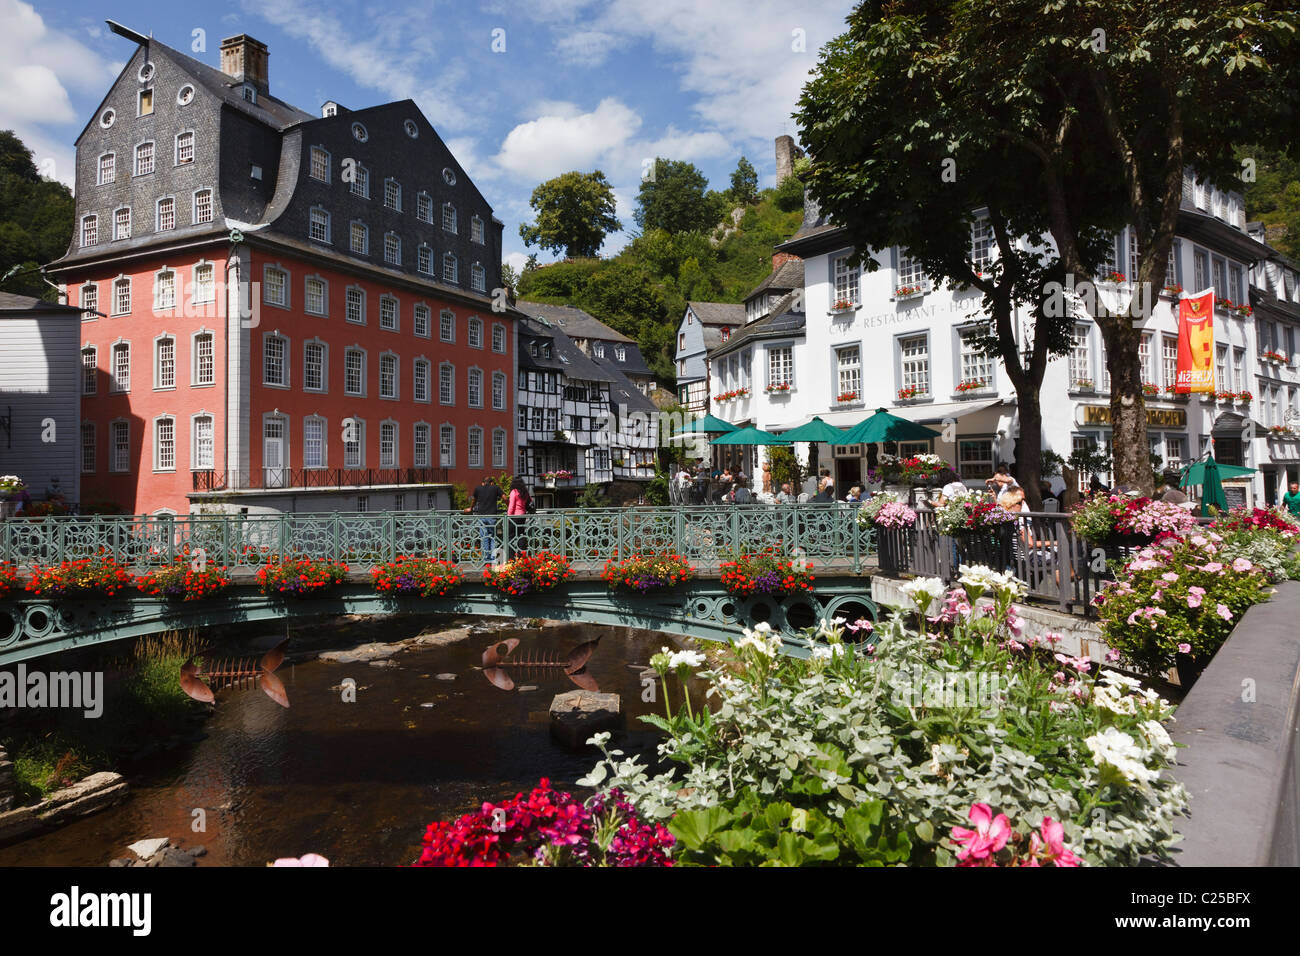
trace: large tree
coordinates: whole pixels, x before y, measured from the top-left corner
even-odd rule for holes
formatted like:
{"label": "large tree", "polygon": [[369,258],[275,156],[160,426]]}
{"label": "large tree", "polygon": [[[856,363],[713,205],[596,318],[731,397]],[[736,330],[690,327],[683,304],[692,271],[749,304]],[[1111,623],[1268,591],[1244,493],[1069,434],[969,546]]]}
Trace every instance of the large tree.
{"label": "large tree", "polygon": [[591,257],[597,254],[607,234],[622,229],[622,223],[615,217],[616,205],[613,191],[602,171],[597,170],[587,174],[571,171],[540,184],[533,191],[530,202],[537,215],[536,223],[520,224],[520,234],[527,246],[537,245],[554,252],[563,251],[566,257]]}
{"label": "large tree", "polygon": [[726,202],[720,193],[708,190],[708,180],[699,168],[688,162],[656,158],[650,171],[642,180],[638,193],[638,207],[634,215],[636,223],[646,232],[660,228],[671,233],[708,231],[716,225],[725,213]]}
{"label": "large tree", "polygon": [[741,205],[749,205],[758,199],[757,174],[752,164],[742,155],[735,169],[731,175],[730,199],[734,202]]}
{"label": "large tree", "polygon": [[[801,139],[815,157],[809,178],[813,195],[862,248],[904,244],[935,275],[982,291],[1020,405],[1022,481],[1036,491],[1037,456],[1025,457],[1041,440],[1034,418],[1042,372],[1035,373],[1036,355],[1057,350],[1076,304],[1060,308],[1058,285],[1090,281],[1106,263],[1109,238],[1126,225],[1133,229],[1141,259],[1132,287],[1147,294],[1084,297],[1107,345],[1116,480],[1150,490],[1151,480],[1138,349],[1152,291],[1162,289],[1187,168],[1221,188],[1241,188],[1234,144],[1248,141],[1290,150],[1300,118],[1294,12],[1266,9],[1266,5],[1180,0],[867,0],[849,16],[849,31],[829,44],[800,104]],[[968,220],[977,206],[987,207],[1003,260],[982,276],[955,255],[961,236],[938,221],[945,216]],[[1000,299],[1037,301],[1033,340],[1015,337],[998,314]],[[1041,256],[1008,253],[1015,237],[1049,238]],[[928,241],[924,222],[948,237]],[[892,209],[863,208],[874,202],[894,202]]]}
{"label": "large tree", "polygon": [[61,183],[42,178],[29,150],[11,130],[0,133],[0,277],[10,276],[0,287],[2,291],[57,300],[57,290],[44,281],[38,267],[61,256],[68,250],[74,223],[74,202],[70,190]]}

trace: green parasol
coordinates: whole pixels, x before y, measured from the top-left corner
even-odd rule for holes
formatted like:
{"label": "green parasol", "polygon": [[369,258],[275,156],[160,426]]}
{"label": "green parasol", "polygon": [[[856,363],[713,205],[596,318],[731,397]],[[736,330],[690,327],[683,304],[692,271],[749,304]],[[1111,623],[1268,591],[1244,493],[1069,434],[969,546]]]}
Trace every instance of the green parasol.
{"label": "green parasol", "polygon": [[681,438],[689,435],[703,433],[729,433],[737,430],[737,426],[709,414],[707,414],[701,418],[694,420],[683,427],[682,431],[672,436],[674,438]]}
{"label": "green parasol", "polygon": [[837,443],[845,436],[846,430],[825,423],[820,417],[814,417],[810,422],[781,433],[780,437],[789,442],[804,442]]}
{"label": "green parasol", "polygon": [[748,427],[737,431],[732,431],[717,438],[711,439],[710,444],[715,446],[720,445],[785,445],[790,443],[787,439],[753,427]]}
{"label": "green parasol", "polygon": [[890,414],[883,408],[879,408],[874,415],[851,428],[840,438],[831,442],[838,445],[900,441],[919,441],[941,436],[940,432],[898,416]]}
{"label": "green parasol", "polygon": [[1211,506],[1225,512],[1228,506],[1221,480],[1221,476],[1232,477],[1253,473],[1256,469],[1237,466],[1219,465],[1211,453],[1205,460],[1194,463],[1185,470],[1181,485],[1197,484],[1202,487],[1200,508],[1202,517],[1209,517]]}

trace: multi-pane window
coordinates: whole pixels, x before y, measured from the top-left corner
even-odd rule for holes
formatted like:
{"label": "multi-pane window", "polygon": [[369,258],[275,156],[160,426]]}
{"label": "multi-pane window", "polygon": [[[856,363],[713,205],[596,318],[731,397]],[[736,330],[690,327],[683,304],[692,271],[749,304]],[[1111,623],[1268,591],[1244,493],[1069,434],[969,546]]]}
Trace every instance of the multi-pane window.
{"label": "multi-pane window", "polygon": [[129,207],[124,207],[114,211],[114,232],[113,236],[114,240],[123,240],[131,238],[131,211]]}
{"label": "multi-pane window", "polygon": [[215,383],[214,336],[207,332],[194,337],[194,385],[211,385]]}
{"label": "multi-pane window", "polygon": [[385,295],[380,297],[380,328],[388,330],[395,330],[399,327],[397,317],[398,311],[398,303],[396,299],[390,296]]}
{"label": "multi-pane window", "polygon": [[486,271],[482,265],[475,263],[471,269],[471,287],[477,291],[485,291],[485,281]]}
{"label": "multi-pane window", "polygon": [[1110,239],[1103,258],[1099,267],[1099,278],[1104,280],[1108,279],[1114,274],[1121,272],[1119,246],[1120,240],[1118,236],[1111,235]]}
{"label": "multi-pane window", "polygon": [[366,199],[370,199],[369,180],[369,170],[365,167],[358,163],[354,169],[354,177],[350,189],[353,194]]}
{"label": "multi-pane window", "polygon": [[97,393],[97,350],[93,347],[89,347],[81,351],[82,365],[82,387],[81,391],[83,395],[93,395]]}
{"label": "multi-pane window", "polygon": [[330,243],[330,214],[322,209],[314,208],[309,211],[309,238],[315,241],[326,243]]}
{"label": "multi-pane window", "polygon": [[1228,291],[1229,297],[1235,304],[1246,304],[1246,294],[1244,288],[1244,270],[1240,265],[1233,263],[1229,269],[1229,278]]}
{"label": "multi-pane window", "polygon": [[1172,390],[1175,386],[1177,375],[1177,338],[1166,335],[1162,337],[1161,346],[1162,381],[1166,389]]}
{"label": "multi-pane window", "polygon": [[1128,279],[1136,282],[1139,271],[1140,265],[1140,253],[1136,231],[1131,228],[1127,231],[1128,243]]}
{"label": "multi-pane window", "polygon": [[1224,345],[1220,345],[1216,347],[1216,390],[1221,391],[1226,391],[1230,390],[1230,384],[1228,378],[1228,346]]}
{"label": "multi-pane window", "polygon": [[443,205],[442,210],[442,225],[445,230],[453,233],[457,232],[457,215],[456,210],[453,205],[448,203]]}
{"label": "multi-pane window", "polygon": [[506,463],[506,430],[499,428],[493,430],[492,437],[492,459],[493,467],[504,468]]}
{"label": "multi-pane window", "polygon": [[413,365],[413,397],[416,402],[429,402],[429,384],[430,365],[427,359],[415,359]]}
{"label": "multi-pane window", "polygon": [[1213,272],[1216,294],[1216,300],[1231,299],[1236,302],[1229,293],[1227,263],[1223,258],[1215,257],[1213,261]]}
{"label": "multi-pane window", "polygon": [[326,283],[321,277],[310,276],[305,279],[304,292],[304,308],[307,313],[317,315],[326,315]]}
{"label": "multi-pane window", "polygon": [[[837,388],[837,395],[845,395],[854,394],[855,398],[861,398],[861,370],[860,347],[855,345],[836,349]],[[853,399],[846,398],[843,400],[848,401]]]}
{"label": "multi-pane window", "polygon": [[834,301],[833,306],[838,307],[860,305],[860,271],[856,265],[851,264],[851,256],[844,256],[834,259]]}
{"label": "multi-pane window", "polygon": [[112,353],[113,391],[118,392],[126,392],[130,390],[131,369],[130,362],[130,346],[127,342],[114,345]]}
{"label": "multi-pane window", "polygon": [[345,394],[352,395],[362,395],[364,391],[364,354],[359,350],[350,348],[345,351]]}
{"label": "multi-pane window", "polygon": [[80,305],[83,311],[83,319],[95,319],[98,308],[98,285],[92,282],[82,286],[80,290]]}
{"label": "multi-pane window", "polygon": [[439,366],[439,377],[440,403],[446,405],[454,405],[454,367],[446,362]]}
{"label": "multi-pane window", "polygon": [[288,306],[288,276],[286,272],[280,269],[268,266],[264,271],[263,286],[263,301],[268,304],[282,306]]}
{"label": "multi-pane window", "polygon": [[494,324],[492,331],[492,351],[503,354],[506,350],[506,337],[505,328],[499,324]]}
{"label": "multi-pane window", "polygon": [[470,318],[468,321],[467,340],[470,347],[475,348],[483,348],[483,325],[481,320],[477,318]]}
{"label": "multi-pane window", "polygon": [[154,309],[160,311],[174,309],[176,297],[175,271],[167,270],[157,274],[155,278],[155,296]]}
{"label": "multi-pane window", "polygon": [[193,274],[193,301],[197,303],[206,303],[215,301],[215,266],[211,263],[201,263],[195,267]]}
{"label": "multi-pane window", "polygon": [[1150,383],[1152,379],[1152,357],[1151,353],[1152,335],[1148,333],[1142,335],[1139,342],[1138,353],[1140,375],[1144,383]]}
{"label": "multi-pane window", "polygon": [[898,286],[899,290],[917,288],[921,287],[925,277],[920,264],[917,260],[907,255],[900,248],[898,262]]}
{"label": "multi-pane window", "polygon": [[768,378],[767,385],[772,386],[791,386],[793,379],[793,364],[792,347],[787,346],[768,349]]}
{"label": "multi-pane window", "polygon": [[1176,468],[1180,467],[1185,463],[1186,447],[1185,439],[1182,435],[1166,434],[1165,439],[1165,467]]}
{"label": "multi-pane window", "polygon": [[393,422],[382,422],[380,429],[380,467],[392,468],[398,466],[397,447],[397,424]]}
{"label": "multi-pane window", "polygon": [[474,216],[471,221],[471,241],[479,243],[484,243],[484,224],[482,219],[478,216]]}
{"label": "multi-pane window", "polygon": [[211,416],[200,416],[193,419],[193,448],[192,469],[212,469],[214,465],[214,422]]}
{"label": "multi-pane window", "polygon": [[175,388],[175,340],[169,337],[157,339],[156,348],[155,388],[166,389]]}
{"label": "multi-pane window", "polygon": [[401,241],[399,236],[394,232],[387,232],[384,237],[384,257],[386,262],[400,265],[402,260],[401,253]]}
{"label": "multi-pane window", "polygon": [[310,177],[328,183],[330,174],[330,153],[323,148],[314,146],[311,150],[310,167]]}
{"label": "multi-pane window", "polygon": [[1171,286],[1177,285],[1177,258],[1178,244],[1175,240],[1171,245],[1166,264],[1166,269],[1165,286]]}
{"label": "multi-pane window", "polygon": [[468,373],[468,403],[470,407],[482,407],[483,402],[482,391],[482,382],[483,374],[480,369],[470,369]]}
{"label": "multi-pane window", "polygon": [[353,468],[363,467],[363,451],[365,422],[355,418],[344,419],[344,439],[343,443],[344,451],[344,467]]}
{"label": "multi-pane window", "polygon": [[213,198],[211,190],[200,190],[194,194],[193,213],[193,220],[195,224],[209,223],[213,221]]}
{"label": "multi-pane window", "polygon": [[[1195,291],[1200,291],[1206,289],[1209,283],[1209,271],[1210,265],[1208,252],[1198,248],[1193,252]],[[1216,290],[1221,294],[1222,290]]]}
{"label": "multi-pane window", "polygon": [[981,217],[973,222],[971,226],[971,263],[974,271],[984,273],[990,270],[994,256],[995,237],[991,222],[987,217]]}
{"label": "multi-pane window", "polygon": [[443,311],[440,315],[440,340],[446,342],[455,342],[454,327],[454,322],[455,318],[454,313],[447,311]]}
{"label": "multi-pane window", "polygon": [[325,468],[325,420],[318,417],[311,417],[304,420],[303,425],[303,468]]}
{"label": "multi-pane window", "polygon": [[362,223],[353,221],[350,226],[350,248],[353,253],[364,254],[368,254],[368,229],[366,225]]}
{"label": "multi-pane window", "polygon": [[427,244],[421,243],[417,248],[417,270],[422,273],[428,274],[432,275],[432,250]]}
{"label": "multi-pane window", "polygon": [[135,152],[135,175],[139,176],[154,173],[154,142],[146,142],[138,145]]}
{"label": "multi-pane window", "polygon": [[506,406],[505,402],[506,380],[505,374],[500,372],[494,372],[492,378],[492,408],[495,410],[504,410]]}
{"label": "multi-pane window", "polygon": [[958,442],[957,471],[962,480],[980,481],[992,473],[994,466],[993,441],[989,439],[963,439]]}
{"label": "multi-pane window", "polygon": [[95,215],[87,215],[82,220],[81,245],[84,246],[95,245],[98,241],[98,217]]}
{"label": "multi-pane window", "polygon": [[107,153],[99,156],[98,171],[98,185],[111,184],[115,182],[115,153]]}
{"label": "multi-pane window", "polygon": [[427,467],[429,463],[429,452],[430,430],[429,424],[417,423],[414,427],[414,436],[413,446],[414,466],[419,467]]}
{"label": "multi-pane window", "polygon": [[154,470],[165,471],[175,469],[175,423],[173,418],[160,418],[155,421],[155,459]]}
{"label": "multi-pane window", "polygon": [[422,192],[417,195],[417,218],[423,221],[433,223],[433,214],[432,212],[433,204],[431,196],[428,193]]}
{"label": "multi-pane window", "polygon": [[385,354],[380,356],[380,378],[379,393],[381,398],[393,399],[397,398],[397,356],[390,354]]}
{"label": "multi-pane window", "polygon": [[359,288],[353,287],[347,289],[346,298],[345,320],[349,322],[363,324],[365,320],[365,291]]}
{"label": "multi-pane window", "polygon": [[[930,394],[930,367],[928,349],[928,336],[923,334],[899,339],[901,378],[901,386],[906,389],[915,389],[914,396],[924,396]],[[846,390],[843,385],[844,373],[843,351],[841,351],[840,375],[842,391]],[[859,373],[855,370],[854,374],[856,378]]]}
{"label": "multi-pane window", "polygon": [[81,472],[86,473],[93,473],[96,468],[96,431],[95,424],[91,422],[84,422],[81,426],[80,434],[81,440]]}
{"label": "multi-pane window", "polygon": [[191,130],[177,134],[175,141],[175,165],[183,165],[192,163],[194,159],[194,134]]}
{"label": "multi-pane window", "polygon": [[482,443],[483,433],[481,428],[475,426],[468,429],[467,450],[468,466],[473,468],[482,467]]}
{"label": "multi-pane window", "polygon": [[127,278],[121,278],[114,281],[113,288],[113,315],[121,315],[129,313],[131,309],[131,280]]}
{"label": "multi-pane window", "polygon": [[111,470],[115,472],[127,472],[130,467],[130,429],[129,422],[123,421],[113,421],[110,426],[111,466]]}
{"label": "multi-pane window", "polygon": [[401,187],[397,182],[391,179],[386,179],[384,185],[384,203],[385,207],[401,212]]}
{"label": "multi-pane window", "polygon": [[961,361],[960,377],[962,383],[980,383],[979,387],[983,388],[991,386],[993,379],[993,358],[978,347],[979,335],[978,330],[964,330],[960,333]]}
{"label": "multi-pane window", "polygon": [[444,282],[455,283],[458,281],[458,262],[454,255],[448,253],[443,256],[443,273],[442,277]]}
{"label": "multi-pane window", "polygon": [[325,358],[325,346],[319,342],[308,342],[304,346],[303,386],[304,390],[320,391],[324,390]]}
{"label": "multi-pane window", "polygon": [[1091,364],[1089,350],[1089,327],[1085,325],[1076,325],[1073,330],[1069,358],[1070,381],[1072,386],[1091,386],[1092,382]]}
{"label": "multi-pane window", "polygon": [[1236,348],[1233,352],[1233,379],[1236,387],[1240,390],[1245,390],[1247,382],[1244,369],[1245,367],[1245,349],[1241,348]]}
{"label": "multi-pane window", "polygon": [[286,340],[281,336],[271,335],[264,338],[263,384],[270,386],[288,386],[288,373],[286,360],[287,346]]}
{"label": "multi-pane window", "polygon": [[415,304],[413,311],[413,331],[416,336],[427,337],[430,335],[430,310],[428,306],[423,304]]}
{"label": "multi-pane window", "polygon": [[453,425],[441,425],[439,436],[439,455],[441,467],[454,467],[454,442],[455,430]]}
{"label": "multi-pane window", "polygon": [[158,200],[156,207],[156,231],[162,231],[172,230],[175,226],[175,198],[167,197]]}

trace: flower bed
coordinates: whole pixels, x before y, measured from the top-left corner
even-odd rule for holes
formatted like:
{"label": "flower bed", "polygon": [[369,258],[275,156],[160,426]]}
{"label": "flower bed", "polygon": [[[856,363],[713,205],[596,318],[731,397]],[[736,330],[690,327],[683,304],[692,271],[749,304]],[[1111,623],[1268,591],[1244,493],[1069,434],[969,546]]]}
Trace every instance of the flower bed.
{"label": "flower bed", "polygon": [[566,792],[556,792],[545,777],[533,791],[498,804],[484,803],[479,810],[450,821],[430,824],[423,839],[424,847],[415,866],[494,866],[514,864],[545,866],[606,866],[623,867],[672,866],[668,855],[675,838],[660,824],[643,823],[632,806],[615,790],[595,796],[583,803]]}
{"label": "flower bed", "polygon": [[623,590],[642,594],[671,587],[695,578],[696,570],[684,557],[673,552],[660,554],[638,555],[622,560],[612,559],[607,562],[601,576],[611,590]]}
{"label": "flower bed", "polygon": [[393,561],[372,567],[371,574],[375,589],[382,594],[397,596],[446,597],[464,582],[464,576],[455,562],[426,557],[403,555]]}
{"label": "flower bed", "polygon": [[1000,507],[991,495],[975,492],[964,495],[957,495],[935,511],[935,523],[940,534],[952,536],[994,530],[1015,520],[1017,516]]}
{"label": "flower bed", "polygon": [[273,556],[257,573],[257,581],[263,594],[302,597],[322,597],[345,579],[349,569],[348,564],[302,557]]}
{"label": "flower bed", "polygon": [[132,575],[109,554],[102,552],[93,557],[63,562],[56,566],[34,566],[26,590],[42,596],[76,598],[109,597],[115,596],[132,583]]}
{"label": "flower bed", "polygon": [[1249,508],[1242,506],[1220,514],[1210,527],[1220,533],[1236,530],[1274,530],[1287,537],[1293,537],[1300,533],[1300,523],[1283,508]]}
{"label": "flower bed", "polygon": [[[703,672],[720,704],[713,712],[671,714],[649,721],[670,731],[658,754],[677,766],[656,776],[638,759],[608,748],[608,733],[593,738],[606,756],[580,784],[617,788],[646,820],[664,821],[677,840],[672,857],[678,865],[1134,865],[1146,856],[1168,857],[1175,819],[1187,806],[1183,786],[1162,774],[1176,752],[1163,726],[1173,711],[1158,695],[1113,672],[1096,679],[1092,662],[1054,652],[1059,635],[1021,642],[1014,600],[1020,586],[987,568],[964,567],[968,587],[953,590],[924,637],[898,617],[877,628],[878,643],[857,649],[844,643],[842,621],[807,629],[809,659],[781,658],[765,628],[735,643],[725,668]],[[980,595],[992,591],[993,605],[977,608]]]}
{"label": "flower bed", "polygon": [[748,597],[757,594],[781,598],[794,591],[813,591],[814,577],[811,564],[801,559],[797,568],[795,560],[778,554],[771,548],[756,554],[742,554],[720,563],[720,582],[727,591],[734,596]]}
{"label": "flower bed", "polygon": [[225,591],[232,583],[227,567],[209,565],[205,558],[197,559],[186,551],[178,555],[170,562],[158,568],[154,568],[136,577],[135,586],[141,592],[147,595],[187,601],[193,601],[215,596]]}
{"label": "flower bed", "polygon": [[10,563],[6,562],[0,562],[0,599],[8,597],[10,593],[18,590],[17,571],[16,567]]}
{"label": "flower bed", "polygon": [[917,516],[915,510],[898,500],[897,496],[889,492],[882,492],[863,502],[857,511],[857,518],[860,524],[871,524],[878,527],[897,529],[912,527],[915,523]]}
{"label": "flower bed", "polygon": [[570,560],[562,555],[545,552],[522,553],[499,566],[485,568],[483,574],[484,583],[504,594],[512,596],[520,596],[531,591],[552,589],[573,576]]}
{"label": "flower bed", "polygon": [[1098,495],[1078,505],[1071,515],[1071,526],[1077,535],[1090,542],[1103,543],[1122,536],[1129,536],[1147,543],[1159,534],[1189,530],[1197,524],[1193,513],[1175,505],[1145,497],[1130,498],[1120,495],[1103,496]]}

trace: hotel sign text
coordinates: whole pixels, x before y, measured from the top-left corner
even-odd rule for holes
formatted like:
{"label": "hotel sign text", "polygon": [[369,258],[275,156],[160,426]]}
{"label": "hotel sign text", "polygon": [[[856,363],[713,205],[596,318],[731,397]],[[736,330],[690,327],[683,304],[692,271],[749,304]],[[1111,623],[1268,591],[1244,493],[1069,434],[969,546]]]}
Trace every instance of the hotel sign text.
{"label": "hotel sign text", "polygon": [[[1147,407],[1146,412],[1147,425],[1165,428],[1185,428],[1187,424],[1186,409],[1157,409]],[[1079,424],[1111,426],[1111,410],[1109,406],[1091,405],[1079,406]]]}

